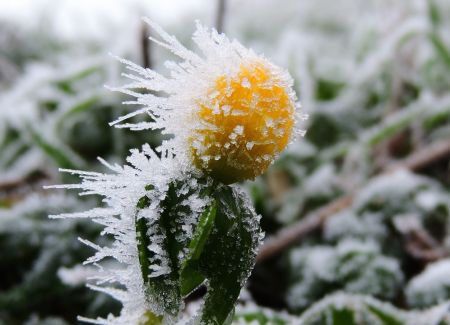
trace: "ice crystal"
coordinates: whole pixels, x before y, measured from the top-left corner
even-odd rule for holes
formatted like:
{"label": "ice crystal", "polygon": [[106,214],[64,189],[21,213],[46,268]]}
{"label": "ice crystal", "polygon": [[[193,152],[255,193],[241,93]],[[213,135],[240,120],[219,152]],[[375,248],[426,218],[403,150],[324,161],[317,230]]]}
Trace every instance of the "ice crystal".
{"label": "ice crystal", "polygon": [[[66,169],[61,170],[81,176],[82,184],[58,185],[52,188],[81,189],[81,195],[99,195],[103,197],[104,207],[78,213],[62,214],[54,218],[89,218],[104,227],[102,234],[114,239],[110,246],[102,246],[84,239],[79,239],[97,252],[84,263],[98,268],[98,274],[92,277],[91,288],[110,295],[122,303],[123,307],[119,316],[110,315],[105,319],[79,319],[97,324],[139,324],[145,318],[161,320],[169,325],[176,322],[183,304],[182,297],[206,280],[208,291],[199,315],[191,318],[205,324],[212,321],[223,322],[230,317],[240,290],[250,274],[262,236],[259,227],[259,219],[246,196],[237,189],[225,185],[244,179],[251,179],[261,174],[300,131],[295,130],[296,119],[306,118],[298,110],[290,76],[264,58],[214,30],[209,30],[198,24],[193,39],[203,53],[203,57],[187,49],[153,22],[147,21],[163,40],[152,40],[173,52],[182,62],[165,62],[171,76],[166,77],[152,70],[142,68],[128,61],[120,59],[132,73],[124,75],[133,82],[115,90],[134,96],[136,100],[125,102],[143,107],[118,119],[110,124],[135,130],[151,129],[172,136],[154,150],[148,145],[143,146],[142,151],[132,150],[125,166],[111,165],[101,159],[99,160],[114,173],[108,174]],[[150,115],[150,122],[126,123],[127,119],[143,113]],[[61,270],[60,275],[67,280],[77,280],[82,272]],[[147,89],[144,94],[135,91],[139,88]]]}
{"label": "ice crystal", "polygon": [[[82,178],[81,184],[59,185],[49,187],[58,188],[78,189],[82,190],[81,195],[101,195],[106,206],[102,208],[96,208],[83,212],[56,215],[52,218],[89,218],[104,227],[102,235],[113,236],[114,240],[112,246],[101,246],[84,239],[79,239],[85,244],[97,251],[84,264],[91,264],[98,268],[98,273],[94,278],[96,284],[89,286],[93,289],[110,295],[122,303],[123,307],[120,315],[116,317],[111,315],[106,319],[86,319],[80,316],[81,320],[97,324],[137,324],[141,316],[149,309],[153,310],[157,309],[147,297],[143,283],[137,249],[136,226],[137,203],[142,196],[150,196],[151,207],[140,211],[138,218],[145,218],[151,221],[159,217],[159,205],[165,197],[169,183],[175,179],[179,179],[183,173],[189,173],[171,157],[164,156],[161,158],[146,144],[141,151],[133,150],[131,155],[127,158],[128,164],[122,167],[117,165],[111,165],[102,160],[100,161],[114,173],[108,174],[70,170],[61,170],[70,173],[78,175]],[[149,248],[156,254],[150,267],[153,276],[166,272],[168,263],[164,252],[157,244],[159,239],[153,238],[153,244]],[[203,201],[193,196],[191,207],[196,213],[203,208]],[[113,267],[102,267],[102,261],[114,258],[118,263]],[[191,215],[185,215],[186,225],[192,224]],[[147,191],[146,186],[152,184],[152,191]],[[186,237],[192,233],[186,228]]]}
{"label": "ice crystal", "polygon": [[[163,40],[151,39],[156,43],[167,48],[182,60],[179,62],[165,62],[171,76],[164,76],[152,70],[142,68],[131,62],[121,59],[132,73],[123,75],[133,81],[129,85],[114,89],[137,98],[126,103],[143,107],[118,119],[110,124],[135,130],[152,129],[160,129],[162,133],[174,136],[169,140],[165,141],[160,149],[178,156],[180,161],[193,162],[199,169],[225,183],[230,183],[245,179],[251,179],[262,173],[293,138],[295,134],[302,134],[301,130],[295,130],[295,120],[307,118],[297,109],[296,97],[292,87],[293,81],[287,72],[275,66],[262,56],[244,47],[235,40],[231,41],[223,34],[219,34],[214,30],[208,30],[197,22],[197,29],[193,36],[193,40],[202,52],[202,56],[187,49],[155,23],[148,20],[146,21]],[[152,122],[126,123],[126,119],[144,113],[150,115]],[[145,93],[136,92],[140,88],[147,89]]]}

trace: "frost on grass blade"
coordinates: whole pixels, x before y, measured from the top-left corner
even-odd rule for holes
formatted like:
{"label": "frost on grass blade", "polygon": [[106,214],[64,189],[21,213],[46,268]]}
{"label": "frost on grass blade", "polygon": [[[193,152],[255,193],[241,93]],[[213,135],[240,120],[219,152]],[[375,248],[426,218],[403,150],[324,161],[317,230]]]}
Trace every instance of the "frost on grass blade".
{"label": "frost on grass blade", "polygon": [[297,310],[302,310],[332,290],[343,290],[356,293],[363,292],[387,299],[395,297],[403,281],[403,277],[398,260],[380,253],[380,248],[376,242],[367,240],[346,239],[337,243],[335,247],[331,246],[321,246],[300,248],[292,251],[290,256],[291,284],[288,294],[287,300],[291,308]]}
{"label": "frost on grass blade", "polygon": [[387,325],[444,325],[449,323],[448,312],[450,305],[449,301],[444,302],[434,307],[427,310],[415,311],[405,311],[369,296],[352,294],[341,292],[327,296],[313,305],[303,313],[299,319],[294,321],[293,324],[323,325],[321,324],[342,325],[372,324]]}
{"label": "frost on grass blade", "polygon": [[450,270],[450,259],[447,258],[430,264],[426,267],[425,271],[411,279],[406,290],[406,295],[408,303],[413,306],[420,307],[426,307],[435,305],[446,300],[450,291],[450,282],[449,278]]}

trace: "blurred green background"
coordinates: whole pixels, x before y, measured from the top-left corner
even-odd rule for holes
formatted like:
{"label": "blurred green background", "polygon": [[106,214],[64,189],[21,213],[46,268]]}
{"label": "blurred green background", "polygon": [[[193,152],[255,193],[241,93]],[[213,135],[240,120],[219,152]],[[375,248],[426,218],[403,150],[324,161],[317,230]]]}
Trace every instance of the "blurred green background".
{"label": "blurred green background", "polygon": [[77,315],[93,317],[119,312],[120,306],[110,298],[85,288],[85,283],[93,270],[79,264],[93,252],[76,240],[79,236],[108,245],[99,227],[81,220],[49,220],[48,214],[85,210],[102,202],[61,191],[45,191],[43,185],[77,182],[73,177],[57,173],[60,168],[104,171],[96,157],[123,164],[130,148],[139,148],[146,142],[156,147],[161,141],[160,134],[148,131],[136,132],[109,127],[108,123],[134,108],[121,104],[126,98],[103,87],[123,85],[122,67],[109,53],[164,72],[164,62],[171,54],[146,41],[151,32],[141,21],[143,15],[155,20],[189,47],[195,19],[220,29],[289,70],[295,81],[295,87],[305,112],[310,115],[306,136],[292,144],[264,176],[241,185],[251,194],[268,238],[281,230],[302,228],[308,219],[318,224],[298,235],[291,245],[257,263],[237,310],[236,322],[263,324],[291,324],[302,321],[306,324],[450,324],[450,1],[446,0],[283,0],[169,1],[43,0],[0,0],[0,324],[75,324]]}

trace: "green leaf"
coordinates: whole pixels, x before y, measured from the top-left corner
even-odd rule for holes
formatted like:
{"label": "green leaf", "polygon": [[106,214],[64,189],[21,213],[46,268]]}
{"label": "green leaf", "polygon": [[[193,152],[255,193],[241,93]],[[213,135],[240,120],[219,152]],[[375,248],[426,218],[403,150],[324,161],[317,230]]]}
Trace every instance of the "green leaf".
{"label": "green leaf", "polygon": [[448,68],[450,69],[450,52],[446,45],[443,41],[439,36],[436,31],[430,34],[430,40],[435,49],[435,50],[439,56]]}
{"label": "green leaf", "polygon": [[237,321],[244,321],[247,323],[251,324],[255,324],[255,322],[260,325],[287,325],[291,323],[289,321],[282,318],[272,312],[270,315],[266,315],[262,310],[260,311],[250,312],[244,313],[240,313],[233,318]]}
{"label": "green leaf", "polygon": [[[165,200],[161,204],[162,211],[158,220],[151,221],[142,216],[139,217],[139,213],[150,205],[150,199],[146,196],[141,198],[137,204],[138,212],[136,216],[136,235],[138,243],[138,249],[142,275],[150,296],[149,300],[155,305],[155,312],[162,312],[170,317],[177,317],[181,306],[181,295],[178,280],[178,254],[182,248],[176,237],[177,230],[175,224],[176,219],[180,214],[178,210],[181,197],[176,196],[176,184],[171,184]],[[150,244],[155,244],[160,245],[166,254],[169,261],[170,272],[157,276],[152,276],[151,271],[152,260],[156,254],[148,249]],[[151,239],[156,237],[163,238],[162,243],[153,243]],[[152,192],[153,188],[147,185],[146,189]],[[153,236],[149,236],[150,230]]]}
{"label": "green leaf", "polygon": [[441,16],[439,12],[439,9],[436,4],[435,1],[431,0],[430,0],[426,3],[428,3],[428,13],[433,27],[435,27],[439,25],[441,21]]}
{"label": "green leaf", "polygon": [[[213,187],[192,188],[185,193],[180,191],[181,187],[186,184],[186,180],[171,183],[165,198],[160,204],[161,211],[158,220],[145,218],[145,209],[150,205],[152,186],[147,187],[149,194],[141,198],[137,204],[138,212],[136,216],[136,234],[142,275],[149,294],[149,301],[154,307],[154,311],[163,315],[169,321],[177,319],[182,303],[182,297],[187,295],[207,279],[208,290],[201,316],[202,324],[230,324],[233,318],[234,307],[242,286],[249,275],[254,263],[260,234],[259,221],[253,209],[249,207],[247,198],[229,186],[220,186],[213,191]],[[198,217],[192,238],[181,237],[186,215],[192,215],[191,207],[186,203],[196,191],[196,195],[213,197],[211,203]],[[151,268],[156,254],[148,249],[151,244],[159,244],[167,258],[170,272],[157,276],[152,276]],[[159,243],[151,243],[155,237],[159,238]],[[202,187],[202,181],[198,181]],[[184,253],[184,258],[180,260]]]}
{"label": "green leaf", "polygon": [[215,200],[211,205],[202,215],[200,219],[195,233],[192,241],[189,246],[190,251],[189,260],[198,260],[202,252],[207,239],[214,225],[215,218],[217,209],[217,204]]}
{"label": "green leaf", "polygon": [[100,70],[100,67],[96,66],[95,66],[84,69],[66,78],[59,80],[55,82],[56,87],[62,91],[68,94],[75,94],[76,92],[73,86],[74,83],[83,79]]}
{"label": "green leaf", "polygon": [[332,313],[333,325],[357,325],[356,321],[355,323],[354,315],[353,311],[346,309],[341,309],[333,308]]}
{"label": "green leaf", "polygon": [[200,272],[208,279],[208,289],[201,318],[204,324],[216,324],[220,325],[231,322],[235,304],[242,287],[254,265],[259,238],[260,230],[257,217],[252,209],[248,208],[248,203],[241,193],[228,186],[220,186],[213,194],[217,202],[217,207],[214,228],[208,238],[199,261]]}
{"label": "green leaf", "polygon": [[[145,283],[148,280],[150,263],[149,262],[150,255],[147,248],[150,243],[148,236],[147,237],[148,228],[146,220],[144,218],[136,219],[136,236],[138,244],[138,254],[142,275]],[[150,202],[149,198],[147,196],[140,198],[137,205],[138,209],[143,209],[149,206]]]}
{"label": "green leaf", "polygon": [[59,132],[61,132],[63,128],[65,120],[70,117],[86,111],[93,107],[99,100],[99,96],[91,96],[79,102],[71,107],[61,115],[57,123],[56,128]]}
{"label": "green leaf", "polygon": [[381,321],[383,325],[404,325],[404,323],[399,320],[393,315],[388,314],[387,312],[376,307],[377,306],[366,304],[368,305],[368,309],[374,314],[375,314],[377,318]]}
{"label": "green leaf", "polygon": [[337,97],[339,93],[345,85],[343,82],[341,82],[330,80],[322,79],[318,79],[316,83],[316,99],[324,101],[328,101],[333,99]]}
{"label": "green leaf", "polygon": [[187,295],[204,281],[205,277],[198,271],[198,262],[206,242],[213,228],[217,209],[217,202],[215,200],[203,213],[200,218],[192,240],[189,245],[189,253],[182,266],[180,275],[181,279],[181,293],[183,296]]}
{"label": "green leaf", "polygon": [[32,138],[35,144],[41,149],[51,158],[52,158],[59,167],[73,169],[80,169],[69,157],[68,153],[63,149],[49,142],[43,137],[36,132],[30,127],[31,133]]}

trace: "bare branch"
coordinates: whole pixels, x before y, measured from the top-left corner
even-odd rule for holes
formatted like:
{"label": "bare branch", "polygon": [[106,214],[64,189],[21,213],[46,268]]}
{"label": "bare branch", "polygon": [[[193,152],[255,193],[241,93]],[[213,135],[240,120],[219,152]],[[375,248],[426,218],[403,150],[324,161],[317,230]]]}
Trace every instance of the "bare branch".
{"label": "bare branch", "polygon": [[399,169],[409,169],[415,171],[421,170],[426,167],[435,162],[442,160],[446,158],[450,158],[450,141],[446,140],[448,141],[443,141],[432,144],[426,147],[421,150],[415,152],[408,157],[404,160],[398,163],[391,164],[386,170],[389,172],[393,170]]}
{"label": "bare branch", "polygon": [[337,212],[349,206],[353,200],[353,195],[349,194],[337,199],[326,205],[310,213],[298,222],[288,228],[284,228],[274,236],[267,240],[262,247],[257,257],[257,262],[260,262],[276,255],[313,231],[321,227],[326,220]]}

